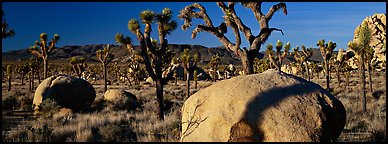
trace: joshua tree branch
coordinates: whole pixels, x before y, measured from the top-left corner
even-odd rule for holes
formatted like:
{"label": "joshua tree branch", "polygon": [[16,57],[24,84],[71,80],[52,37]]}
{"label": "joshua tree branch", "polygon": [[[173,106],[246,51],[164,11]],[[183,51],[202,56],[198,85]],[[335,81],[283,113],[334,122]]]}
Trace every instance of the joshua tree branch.
{"label": "joshua tree branch", "polygon": [[266,15],[265,18],[267,22],[271,19],[275,12],[282,8],[283,9],[283,13],[286,15],[287,15],[287,11],[286,4],[282,2],[278,4],[272,6]]}
{"label": "joshua tree branch", "polygon": [[[152,68],[148,55],[145,39],[140,29],[137,29],[136,31],[136,35],[140,44],[141,49],[140,53],[142,56],[144,60],[144,64],[146,65],[146,69],[149,74],[152,77],[150,78],[156,79],[156,75],[154,71],[153,72]],[[131,47],[133,47],[132,45]]]}

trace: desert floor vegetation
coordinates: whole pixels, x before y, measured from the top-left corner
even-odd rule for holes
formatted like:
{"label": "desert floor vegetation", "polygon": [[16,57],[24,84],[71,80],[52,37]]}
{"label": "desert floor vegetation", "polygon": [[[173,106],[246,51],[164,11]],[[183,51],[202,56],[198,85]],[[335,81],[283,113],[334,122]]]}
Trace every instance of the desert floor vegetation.
{"label": "desert floor vegetation", "polygon": [[[136,95],[138,99],[138,103],[135,109],[129,109],[124,105],[107,102],[103,100],[104,88],[102,79],[92,83],[96,91],[97,96],[91,108],[87,111],[78,113],[66,112],[62,112],[55,102],[47,100],[44,101],[41,116],[34,116],[32,113],[32,107],[33,93],[29,92],[27,85],[22,85],[20,79],[16,78],[14,82],[12,91],[7,92],[7,84],[3,80],[2,87],[2,140],[8,142],[59,142],[63,141],[70,142],[149,142],[153,141],[164,142],[170,142],[179,141],[181,130],[181,108],[186,98],[185,94],[186,90],[186,82],[180,79],[176,86],[172,80],[167,84],[164,90],[164,103],[165,119],[161,121],[157,119],[157,104],[154,91],[155,87],[151,84],[134,85],[130,86],[122,82],[114,82],[110,85],[108,85],[108,89],[123,89]],[[373,142],[386,141],[386,83],[383,72],[373,72],[373,84],[375,88],[373,93],[367,92],[367,105],[368,113],[363,113],[360,107],[361,99],[361,92],[358,74],[352,73],[350,79],[350,86],[345,89],[344,82],[339,88],[334,74],[331,73],[333,94],[344,104],[347,114],[347,121],[344,129],[340,137],[337,141],[354,142]],[[191,85],[190,93],[194,93],[215,83],[211,81],[198,81],[198,88],[194,90],[194,85]],[[318,79],[314,77],[310,80],[323,86],[325,86],[325,78]]]}

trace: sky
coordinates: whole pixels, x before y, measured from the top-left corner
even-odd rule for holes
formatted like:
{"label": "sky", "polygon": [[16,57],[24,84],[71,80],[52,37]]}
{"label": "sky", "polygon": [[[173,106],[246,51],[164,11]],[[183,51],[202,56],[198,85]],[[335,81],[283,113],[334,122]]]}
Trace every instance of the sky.
{"label": "sky", "polygon": [[[205,32],[199,33],[195,39],[191,39],[191,32],[195,27],[196,24],[204,24],[203,20],[193,19],[193,26],[186,31],[182,30],[183,21],[178,18],[179,11],[194,2],[2,2],[2,7],[6,21],[9,25],[17,33],[13,38],[2,39],[2,52],[24,49],[33,45],[36,40],[39,40],[39,35],[44,32],[47,33],[50,40],[54,34],[59,34],[61,38],[57,45],[59,47],[70,45],[111,44],[116,44],[114,38],[115,34],[119,32],[132,38],[134,45],[139,45],[136,36],[128,30],[127,24],[130,19],[135,18],[139,20],[140,11],[151,10],[159,14],[163,8],[168,7],[173,11],[174,19],[178,24],[178,28],[167,37],[169,44],[185,44],[202,45],[208,47],[213,47],[222,46],[219,40],[212,34]],[[264,51],[266,45],[271,44],[275,45],[277,40],[281,40],[283,43],[290,42],[292,48],[303,45],[307,47],[316,47],[317,40],[324,39],[328,42],[330,40],[337,43],[336,51],[340,48],[347,49],[347,43],[353,39],[353,33],[355,28],[360,25],[363,19],[376,13],[386,13],[386,2],[286,2],[288,15],[284,15],[281,10],[275,13],[269,23],[270,27],[278,28],[283,30],[284,35],[274,30],[266,43],[262,46],[260,51]],[[248,27],[250,27],[254,36],[259,33],[260,27],[253,14],[249,9],[245,8],[240,5],[236,5],[236,13]],[[214,26],[218,26],[222,21],[223,11],[213,2],[198,2],[205,7],[210,18],[212,19]],[[273,4],[277,4],[277,2],[264,2],[262,5],[262,11],[265,15]],[[235,38],[230,28],[226,36],[234,43]],[[249,47],[247,40],[242,35],[242,43],[241,47]],[[151,36],[157,38],[156,24],[154,27]],[[144,24],[140,27],[144,30]]]}

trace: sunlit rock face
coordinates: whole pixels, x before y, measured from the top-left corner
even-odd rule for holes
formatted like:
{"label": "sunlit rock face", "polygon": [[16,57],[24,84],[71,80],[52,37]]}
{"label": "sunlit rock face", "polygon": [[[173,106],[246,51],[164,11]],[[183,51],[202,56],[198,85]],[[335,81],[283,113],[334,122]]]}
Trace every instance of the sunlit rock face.
{"label": "sunlit rock face", "polygon": [[[357,41],[358,36],[358,32],[362,22],[366,21],[369,28],[370,28],[372,37],[371,41],[369,45],[371,47],[374,49],[374,57],[372,61],[378,63],[377,66],[378,69],[381,68],[386,61],[386,51],[384,46],[386,43],[386,15],[384,14],[375,14],[373,15],[365,18],[355,30],[354,32],[354,36],[353,41]],[[356,59],[359,57],[356,55],[355,57],[350,59],[350,64],[353,68],[357,68],[357,66]],[[349,49],[348,49],[347,51],[353,51]]]}
{"label": "sunlit rock face", "polygon": [[302,142],[333,141],[338,138],[344,127],[346,119],[346,111],[342,103],[331,94],[317,84],[310,82],[298,77],[275,70],[271,69],[259,74],[246,75],[234,77],[230,79],[220,81],[206,88],[199,91],[191,96],[186,100],[182,109],[182,126],[181,141],[195,142],[202,141],[208,141],[212,142],[216,141],[223,142],[231,141],[244,142],[272,141],[279,142]]}

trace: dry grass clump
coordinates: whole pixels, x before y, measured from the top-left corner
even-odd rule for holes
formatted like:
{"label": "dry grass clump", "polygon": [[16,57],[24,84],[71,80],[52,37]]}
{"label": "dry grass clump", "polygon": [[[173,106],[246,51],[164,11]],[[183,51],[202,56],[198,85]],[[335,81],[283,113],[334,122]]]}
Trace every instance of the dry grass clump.
{"label": "dry grass clump", "polygon": [[[349,85],[346,89],[344,79],[343,77],[341,87],[338,87],[338,83],[335,77],[331,77],[331,85],[334,90],[333,94],[342,102],[346,109],[347,118],[346,122],[345,127],[338,141],[355,142],[377,142],[386,141],[386,82],[382,75],[375,72],[372,77],[373,79],[373,92],[367,91],[367,113],[363,113],[361,109],[362,95],[361,82],[360,82],[358,73],[352,73],[349,80]],[[315,81],[322,86],[326,83],[324,81],[316,80]],[[366,86],[368,87],[369,83],[367,82]]]}
{"label": "dry grass clump", "polygon": [[[108,85],[108,89],[113,88],[123,89],[137,96],[137,105],[136,109],[127,109],[125,104],[113,103],[106,102],[103,98],[104,93],[102,83],[98,83],[94,87],[96,91],[96,98],[90,109],[81,113],[74,113],[69,111],[63,111],[53,101],[44,101],[42,105],[42,113],[40,117],[36,119],[30,118],[15,118],[2,114],[2,124],[3,128],[2,135],[3,141],[8,142],[88,142],[172,142],[179,141],[181,128],[181,108],[186,98],[186,86],[185,81],[180,80],[177,85],[170,83],[164,87],[164,110],[166,114],[164,121],[159,121],[157,117],[157,105],[155,93],[155,87],[151,85],[134,85],[130,86],[125,83],[118,85]],[[373,93],[367,92],[367,113],[363,114],[360,109],[361,107],[361,84],[359,81],[358,73],[353,73],[350,78],[350,85],[345,89],[345,81],[339,88],[334,74],[331,75],[331,86],[333,89],[333,94],[344,104],[347,114],[347,119],[345,128],[338,141],[355,142],[382,142],[386,141],[386,82],[383,74],[377,72],[373,74]],[[6,109],[12,110],[31,110],[32,106],[33,94],[26,90],[26,86],[16,85],[10,93],[4,92],[7,86],[3,84],[2,102],[3,114]],[[213,82],[205,81],[198,81],[198,89],[195,89],[192,82],[190,91],[192,95],[196,92],[213,84]],[[322,76],[319,80],[315,77],[311,81],[317,83],[322,86],[325,86],[325,81]]]}

